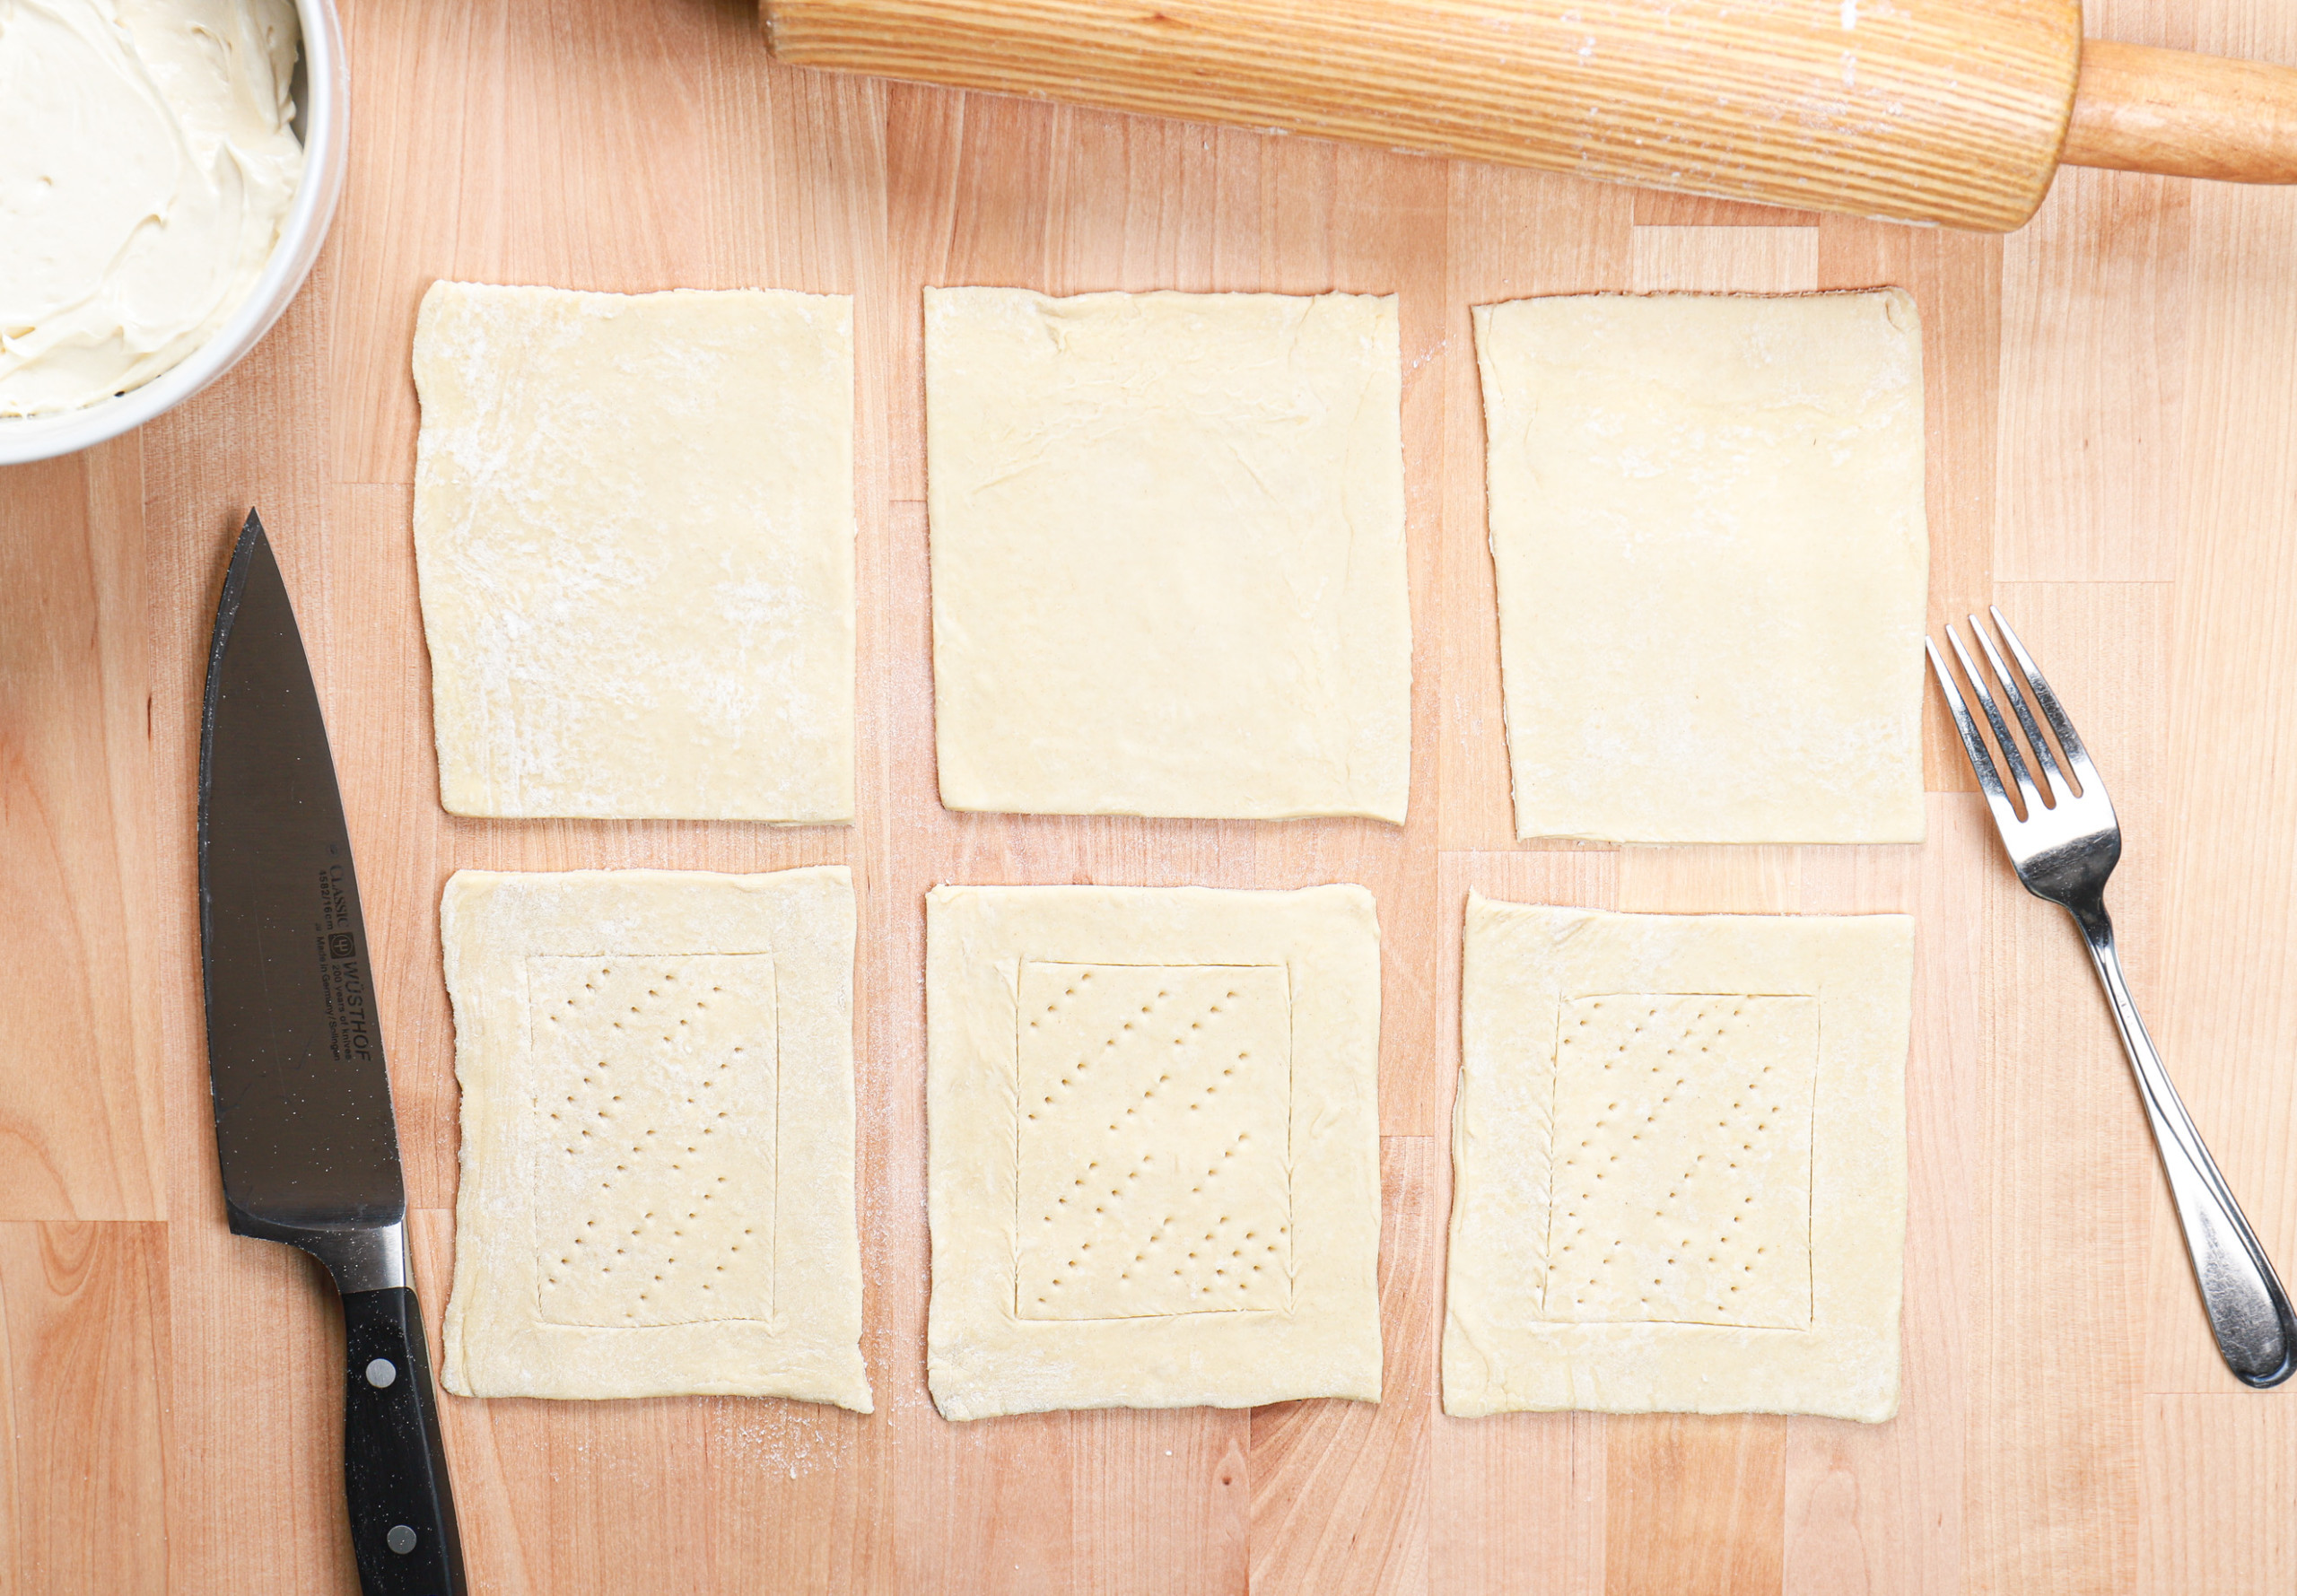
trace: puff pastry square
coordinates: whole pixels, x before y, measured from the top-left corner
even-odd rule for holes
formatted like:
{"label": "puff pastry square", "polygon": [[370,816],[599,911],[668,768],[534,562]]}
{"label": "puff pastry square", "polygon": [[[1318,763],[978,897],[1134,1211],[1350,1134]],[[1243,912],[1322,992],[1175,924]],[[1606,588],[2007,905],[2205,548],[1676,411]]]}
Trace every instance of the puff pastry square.
{"label": "puff pastry square", "polygon": [[861,1299],[855,1220],[851,1028],[854,907],[849,871],[833,867],[746,876],[643,870],[520,874],[460,870],[449,880],[441,911],[446,976],[454,1007],[463,1131],[454,1285],[444,1324],[444,1385],[460,1395],[603,1398],[707,1393],[789,1396],[869,1411],[871,1395],[859,1351]]}
{"label": "puff pastry square", "polygon": [[1329,885],[1287,893],[1183,888],[939,886],[928,898],[929,1190],[933,1258],[927,1370],[935,1404],[951,1420],[1074,1407],[1246,1406],[1314,1396],[1378,1400],[1382,1364],[1376,1285],[1379,1211],[1377,1132],[1378,935],[1372,897],[1358,886]]}
{"label": "puff pastry square", "polygon": [[1901,915],[1853,917],[1621,914],[1498,903],[1472,894],[1468,903],[1443,1377],[1445,1411],[1459,1417],[1530,1409],[1800,1413],[1881,1422],[1897,1409],[1906,1180],[1903,1085],[1910,1019],[1912,920]]}
{"label": "puff pastry square", "polygon": [[441,798],[449,812],[467,815],[739,819],[790,824],[845,823],[853,814],[852,369],[850,300],[777,291],[593,293],[440,282],[425,294],[415,335],[414,371],[423,403],[414,513],[422,606],[432,661]]}
{"label": "puff pastry square", "polygon": [[1918,738],[1926,572],[1921,336],[1914,300],[1896,290],[1777,297],[1667,294],[1558,296],[1474,309],[1488,436],[1489,518],[1498,596],[1503,685],[1518,834],[1661,843],[1919,842],[1925,822]]}
{"label": "puff pastry square", "polygon": [[1395,300],[1357,295],[1100,293],[1061,299],[1007,288],[926,290],[927,428],[939,772],[942,802],[951,809],[1254,818],[1347,815],[1403,821],[1409,781],[1411,653]]}

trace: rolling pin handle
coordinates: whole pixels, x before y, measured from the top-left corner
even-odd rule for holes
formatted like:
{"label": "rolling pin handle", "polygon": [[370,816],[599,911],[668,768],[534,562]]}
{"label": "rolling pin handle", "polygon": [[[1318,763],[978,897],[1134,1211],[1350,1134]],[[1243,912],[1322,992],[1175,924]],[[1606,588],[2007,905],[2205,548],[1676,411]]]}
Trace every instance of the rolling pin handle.
{"label": "rolling pin handle", "polygon": [[2090,39],[2083,43],[2075,96],[2059,163],[2247,183],[2297,184],[2297,68]]}

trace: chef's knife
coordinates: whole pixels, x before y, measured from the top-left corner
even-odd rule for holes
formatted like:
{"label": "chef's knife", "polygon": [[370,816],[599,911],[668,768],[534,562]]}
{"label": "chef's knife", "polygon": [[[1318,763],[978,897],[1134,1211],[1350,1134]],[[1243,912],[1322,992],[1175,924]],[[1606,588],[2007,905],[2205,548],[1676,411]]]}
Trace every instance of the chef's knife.
{"label": "chef's knife", "polygon": [[345,1484],[355,1561],[366,1596],[461,1596],[467,1588],[423,1330],[405,1240],[405,1200],[392,1108],[357,885],[326,731],[288,595],[259,519],[250,511],[230,563],[214,624],[203,717],[199,832],[201,930],[212,1101],[229,1224],[234,1233],[297,1245],[324,1263],[342,1295],[346,1342]]}

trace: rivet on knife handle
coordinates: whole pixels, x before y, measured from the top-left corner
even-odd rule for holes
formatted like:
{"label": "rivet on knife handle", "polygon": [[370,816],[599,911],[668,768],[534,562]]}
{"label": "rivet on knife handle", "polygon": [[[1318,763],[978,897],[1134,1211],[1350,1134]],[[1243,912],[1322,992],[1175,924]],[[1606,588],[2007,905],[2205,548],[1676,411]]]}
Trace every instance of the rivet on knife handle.
{"label": "rivet on knife handle", "polygon": [[345,1294],[346,1386],[345,1478],[354,1555],[365,1596],[402,1596],[464,1591],[459,1531],[441,1442],[418,1300],[411,1288],[399,1286]]}
{"label": "rivet on knife handle", "polygon": [[199,824],[200,908],[208,1065],[224,1208],[234,1233],[295,1245],[321,1260],[343,1297],[345,1326],[345,1481],[349,1528],[367,1596],[459,1596],[466,1587],[418,1303],[411,1287],[404,1233],[406,1201],[371,959],[353,857],[319,703],[283,577],[258,519],[250,513],[233,551],[218,606],[202,721]]}

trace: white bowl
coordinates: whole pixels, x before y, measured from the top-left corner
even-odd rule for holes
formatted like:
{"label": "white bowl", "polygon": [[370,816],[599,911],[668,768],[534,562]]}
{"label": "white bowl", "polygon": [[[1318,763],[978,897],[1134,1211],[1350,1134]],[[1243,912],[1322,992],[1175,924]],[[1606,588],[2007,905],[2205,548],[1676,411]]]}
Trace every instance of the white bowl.
{"label": "white bowl", "polygon": [[25,463],[78,451],[137,427],[199,391],[239,362],[266,333],[301,287],[322,246],[343,186],[346,161],[348,78],[338,20],[332,0],[296,0],[302,36],[298,105],[305,150],[304,172],[277,244],[248,296],[214,336],[180,362],[137,388],[74,410],[28,417],[0,418],[0,465]]}

